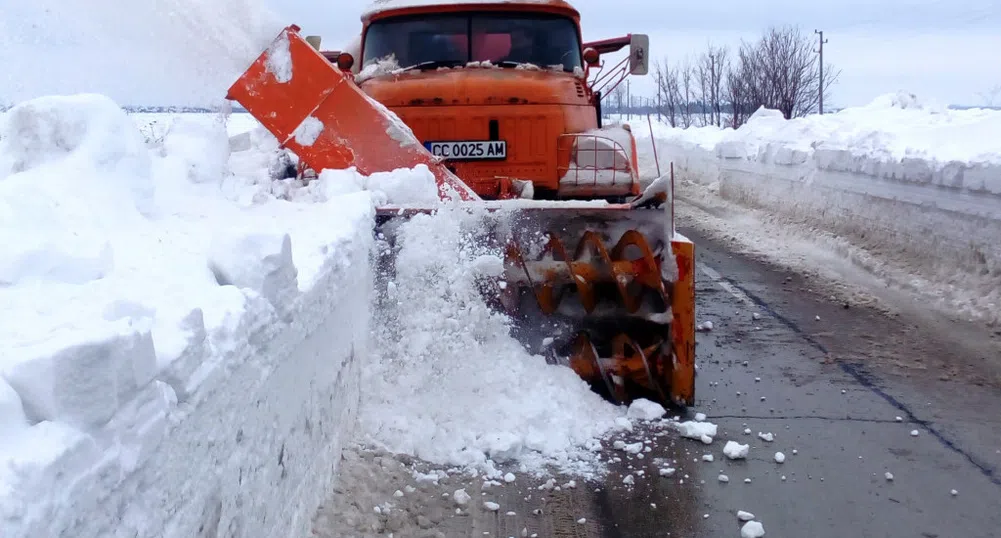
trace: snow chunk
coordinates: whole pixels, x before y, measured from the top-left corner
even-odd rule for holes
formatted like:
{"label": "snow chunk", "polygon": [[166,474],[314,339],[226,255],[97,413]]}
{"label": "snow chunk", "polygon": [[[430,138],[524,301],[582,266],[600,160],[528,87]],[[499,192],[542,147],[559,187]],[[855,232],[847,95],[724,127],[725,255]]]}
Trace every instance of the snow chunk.
{"label": "snow chunk", "polygon": [[749,445],[745,444],[743,445],[733,441],[728,441],[724,447],[723,451],[725,456],[732,460],[735,459],[745,459],[749,452]]}
{"label": "snow chunk", "polygon": [[892,481],[894,479],[894,475],[893,474],[889,472],[885,472],[884,474],[884,478],[888,481]]}
{"label": "snow chunk", "polygon": [[711,454],[706,454],[702,456],[702,460],[706,462],[713,462],[715,457]]}
{"label": "snow chunk", "polygon": [[706,332],[714,330],[714,325],[712,321],[706,321],[699,323],[696,327],[698,331]]}
{"label": "snow chunk", "polygon": [[307,116],[293,132],[296,143],[302,146],[312,146],[324,129],[324,124],[318,119],[312,116]]}
{"label": "snow chunk", "polygon": [[499,510],[500,506],[498,503],[489,501],[487,501],[483,503],[484,508],[490,511],[494,511],[495,512]]}
{"label": "snow chunk", "polygon": [[280,83],[287,83],[291,81],[293,75],[292,68],[292,61],[290,49],[290,41],[287,32],[283,31],[268,48],[266,52],[265,68],[267,72],[275,76],[276,80]]}
{"label": "snow chunk", "polygon": [[716,434],[718,429],[716,424],[705,422],[686,421],[681,423],[672,423],[674,427],[678,430],[683,437],[699,440],[706,444],[711,444]]}
{"label": "snow chunk", "polygon": [[290,236],[285,234],[245,233],[241,231],[229,231],[226,236],[221,232],[212,239],[209,256],[209,265],[220,286],[232,285],[245,289],[250,289],[267,299],[277,311],[284,313],[298,293],[297,270],[293,262]]}
{"label": "snow chunk", "polygon": [[457,489],[453,494],[453,501],[458,505],[463,506],[467,505],[470,501],[472,497],[463,489]]}
{"label": "snow chunk", "polygon": [[728,476],[724,474],[720,474],[719,476],[718,474],[718,481],[722,483],[727,483],[729,482],[729,478]]}
{"label": "snow chunk", "polygon": [[741,529],[741,538],[760,538],[766,535],[763,526],[760,522],[754,521],[748,521]]}
{"label": "snow chunk", "polygon": [[740,521],[749,521],[755,518],[755,514],[742,510],[738,510],[737,516]]}
{"label": "snow chunk", "polygon": [[774,436],[771,432],[767,433],[758,432],[757,437],[767,442],[770,442],[774,441]]}
{"label": "snow chunk", "polygon": [[649,421],[657,419],[665,415],[666,411],[664,407],[657,403],[647,399],[641,398],[632,402],[627,411],[627,417],[634,420]]}
{"label": "snow chunk", "polygon": [[20,398],[13,388],[0,376],[0,438],[5,439],[12,439],[19,432],[28,428],[28,421]]}
{"label": "snow chunk", "polygon": [[784,453],[779,451],[775,453],[774,458],[775,461],[780,464],[785,462],[786,457]]}

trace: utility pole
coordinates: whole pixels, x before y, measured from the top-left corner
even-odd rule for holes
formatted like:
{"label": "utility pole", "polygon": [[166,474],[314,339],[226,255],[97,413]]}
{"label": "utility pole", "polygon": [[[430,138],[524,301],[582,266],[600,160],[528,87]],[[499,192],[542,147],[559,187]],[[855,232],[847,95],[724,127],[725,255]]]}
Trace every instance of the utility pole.
{"label": "utility pole", "polygon": [[630,82],[627,78],[626,83],[627,83],[626,90],[626,102],[627,110],[626,108],[627,117],[627,121],[631,121],[631,111],[632,105],[630,89]]}
{"label": "utility pole", "polygon": [[662,81],[662,73],[658,69],[657,76],[657,109],[658,121],[661,122],[663,121],[662,114],[662,103],[661,94],[663,82]]}
{"label": "utility pole", "polygon": [[828,42],[823,37],[823,31],[815,30],[815,34],[819,34],[819,47],[816,51],[819,55],[819,114],[823,115],[824,74],[823,45]]}

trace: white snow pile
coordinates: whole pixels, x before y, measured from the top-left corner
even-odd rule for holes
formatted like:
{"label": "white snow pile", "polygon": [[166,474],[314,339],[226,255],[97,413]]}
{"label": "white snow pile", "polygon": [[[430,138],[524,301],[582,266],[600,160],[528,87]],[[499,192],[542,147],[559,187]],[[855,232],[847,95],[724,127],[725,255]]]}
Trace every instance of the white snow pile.
{"label": "white snow pile", "polygon": [[[683,129],[657,124],[654,130],[662,169],[674,162],[680,192],[687,198],[720,208],[725,217],[712,217],[695,212],[701,226],[738,240],[745,249],[774,258],[798,269],[805,265],[834,277],[867,283],[874,277],[951,315],[997,323],[1001,318],[1001,111],[986,109],[955,110],[924,103],[914,95],[900,92],[878,97],[866,106],[845,109],[836,113],[785,120],[777,110],[760,109],[739,129],[708,127]],[[645,159],[652,158],[647,128],[637,130],[638,149]]]}
{"label": "white snow pile", "polygon": [[516,463],[523,472],[545,473],[550,468],[587,475],[598,472],[599,438],[616,428],[625,411],[602,400],[568,367],[547,364],[543,357],[530,355],[509,333],[508,319],[487,306],[480,289],[497,294],[500,287],[492,280],[503,272],[502,253],[482,246],[473,238],[480,227],[478,214],[443,207],[434,215],[418,215],[396,228],[395,274],[388,275],[378,319],[373,322],[380,359],[365,372],[360,422],[369,442],[387,450],[410,454],[440,466],[456,466],[497,479],[503,474],[496,464]]}
{"label": "white snow pile", "polygon": [[[278,199],[266,165],[273,156],[268,144],[232,155],[223,116],[174,122],[161,140],[148,145],[134,122],[115,102],[99,94],[43,97],[20,103],[0,116],[0,281],[0,463],[0,527],[14,532],[54,517],[52,511],[80,509],[73,521],[97,521],[82,517],[84,508],[102,502],[170,438],[172,428],[190,428],[186,417],[203,402],[221,397],[219,381],[252,356],[259,361],[302,330],[300,297],[333,271],[347,247],[360,240],[364,253],[376,195],[363,192],[329,195],[321,181],[288,200]],[[207,447],[175,455],[193,468],[208,457]],[[233,408],[226,424],[254,415],[246,409]],[[195,434],[210,439],[218,424]],[[256,372],[262,383],[269,372]]]}

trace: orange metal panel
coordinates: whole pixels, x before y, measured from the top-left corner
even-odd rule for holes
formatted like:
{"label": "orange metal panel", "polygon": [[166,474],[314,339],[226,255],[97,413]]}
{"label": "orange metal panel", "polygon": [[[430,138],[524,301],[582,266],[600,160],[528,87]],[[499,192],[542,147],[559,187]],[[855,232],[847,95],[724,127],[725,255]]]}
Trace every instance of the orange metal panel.
{"label": "orange metal panel", "polygon": [[679,272],[677,281],[674,285],[672,303],[673,321],[671,329],[673,346],[676,358],[672,372],[671,389],[671,399],[676,403],[689,406],[694,405],[695,367],[695,253],[694,244],[688,240],[682,240],[676,237],[671,243],[673,252],[676,257]]}
{"label": "orange metal panel", "polygon": [[[464,200],[479,199],[472,191],[424,148],[408,127],[386,108],[360,91],[349,79],[350,74],[340,71],[301,37],[296,26],[291,26],[282,31],[273,43],[229,89],[228,98],[239,102],[273,134],[282,145],[292,150],[307,165],[318,172],[324,169],[341,169],[354,166],[365,175],[425,164],[435,176],[442,198],[449,199],[455,195]],[[280,78],[268,68],[269,64],[289,67],[291,76]],[[310,133],[309,125],[320,122],[319,131]]]}

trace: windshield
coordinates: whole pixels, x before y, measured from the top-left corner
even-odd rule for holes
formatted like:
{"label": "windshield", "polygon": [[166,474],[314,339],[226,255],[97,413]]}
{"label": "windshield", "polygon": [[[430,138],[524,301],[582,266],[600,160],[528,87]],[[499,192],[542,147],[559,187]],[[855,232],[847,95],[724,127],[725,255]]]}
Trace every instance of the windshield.
{"label": "windshield", "polygon": [[544,14],[479,13],[474,14],[421,15],[394,18],[376,21],[369,26],[365,38],[362,65],[366,66],[393,55],[400,68],[417,66],[426,67],[453,66],[485,61],[508,67],[526,63],[545,68],[561,67],[565,71],[572,72],[581,66],[580,44],[575,26],[569,18]]}

